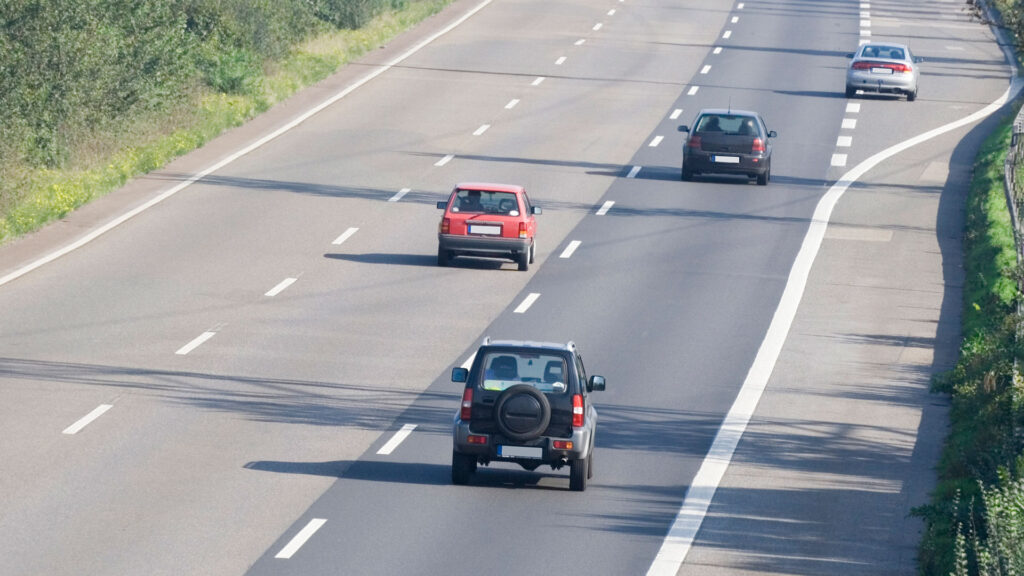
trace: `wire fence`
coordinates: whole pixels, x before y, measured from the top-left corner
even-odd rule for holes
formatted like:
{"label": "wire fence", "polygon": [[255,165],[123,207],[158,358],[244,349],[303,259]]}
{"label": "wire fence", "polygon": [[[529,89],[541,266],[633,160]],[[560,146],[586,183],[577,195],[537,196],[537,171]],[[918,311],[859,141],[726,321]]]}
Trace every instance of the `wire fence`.
{"label": "wire fence", "polygon": [[[1021,213],[1024,208],[1024,106],[1019,111],[1013,123],[1013,131],[1010,146],[1004,164],[1004,189],[1013,227],[1018,267],[1024,260],[1024,232],[1021,228],[1022,220]],[[1023,293],[1024,287],[1018,286]]]}

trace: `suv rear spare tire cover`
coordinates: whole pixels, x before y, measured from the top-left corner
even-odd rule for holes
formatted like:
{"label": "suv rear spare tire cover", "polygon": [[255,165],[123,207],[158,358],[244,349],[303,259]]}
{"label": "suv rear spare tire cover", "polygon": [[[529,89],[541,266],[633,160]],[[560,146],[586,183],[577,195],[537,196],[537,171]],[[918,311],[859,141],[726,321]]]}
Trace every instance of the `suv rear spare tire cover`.
{"label": "suv rear spare tire cover", "polygon": [[547,428],[550,422],[551,412],[550,404],[544,394],[532,386],[524,384],[519,384],[506,389],[498,398],[495,405],[496,421],[499,430],[511,440],[522,441],[533,439],[541,435]]}

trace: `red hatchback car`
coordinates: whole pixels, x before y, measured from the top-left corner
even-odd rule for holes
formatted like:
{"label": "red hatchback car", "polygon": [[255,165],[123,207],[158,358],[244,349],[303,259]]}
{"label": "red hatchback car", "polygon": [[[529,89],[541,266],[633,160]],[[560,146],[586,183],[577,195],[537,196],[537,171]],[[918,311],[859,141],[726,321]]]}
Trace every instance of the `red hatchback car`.
{"label": "red hatchback car", "polygon": [[438,266],[447,266],[454,257],[462,255],[507,258],[517,262],[520,271],[526,271],[534,260],[536,223],[535,216],[543,212],[539,206],[532,205],[523,186],[485,183],[461,183],[456,186],[447,201],[437,203],[437,207],[445,211],[439,226],[438,237]]}

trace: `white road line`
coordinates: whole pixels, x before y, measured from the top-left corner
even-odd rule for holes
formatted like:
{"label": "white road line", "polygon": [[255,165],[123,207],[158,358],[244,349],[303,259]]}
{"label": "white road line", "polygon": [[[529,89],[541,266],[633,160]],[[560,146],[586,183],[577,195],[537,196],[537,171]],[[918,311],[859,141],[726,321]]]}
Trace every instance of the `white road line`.
{"label": "white road line", "polygon": [[505,105],[505,109],[512,109],[516,107],[520,101],[519,99],[512,99]]}
{"label": "white road line", "polygon": [[0,286],[22,276],[87,244],[104,234],[214,172],[228,165],[289,131],[413,55],[434,41],[460,25],[492,2],[492,0],[483,0],[477,6],[450,24],[380,67],[370,72],[359,80],[315,106],[278,129],[197,173],[134,209],[123,214],[79,239],[0,278]]}
{"label": "white road line", "polygon": [[841,129],[855,129],[857,124],[857,120],[853,118],[845,118],[842,120]]}
{"label": "white road line", "polygon": [[689,489],[655,559],[647,572],[647,576],[674,576],[684,562],[737,446],[762,395],[784,344],[801,301],[813,263],[820,249],[833,209],[848,188],[866,173],[883,161],[921,143],[984,118],[997,110],[1020,90],[1021,84],[1014,69],[1013,83],[1000,98],[985,108],[957,121],[937,128],[890,147],[872,156],[844,174],[820,200],[810,220],[810,225],[789,274],[785,288],[772,320],[739,393],[723,422]]}
{"label": "white road line", "polygon": [[417,426],[416,424],[404,424],[400,430],[396,432],[388,442],[377,451],[377,455],[390,455],[412,432]]}
{"label": "white road line", "polygon": [[555,61],[555,65],[562,65],[567,59],[567,57],[563,56],[561,57],[560,57]]}
{"label": "white road line", "polygon": [[633,166],[630,171],[627,175],[626,178],[635,178],[635,177],[641,170],[641,166]]}
{"label": "white road line", "polygon": [[847,154],[837,154],[832,154],[831,162],[831,166],[836,167],[842,167],[846,166],[847,160]]}
{"label": "white road line", "polygon": [[409,188],[403,188],[400,190],[387,201],[392,202],[397,202],[402,199],[405,195],[412,190]]}
{"label": "white road line", "polygon": [[433,166],[439,167],[443,166],[450,162],[454,157],[454,155],[450,154],[445,156],[436,162]]}
{"label": "white road line", "polygon": [[360,229],[356,227],[350,227],[332,242],[332,245],[339,245],[343,243]]}
{"label": "white road line", "polygon": [[740,3],[737,5],[737,9],[740,10],[744,9],[745,4],[744,3]]}
{"label": "white road line", "polygon": [[598,23],[594,25],[592,29],[595,31],[597,31],[601,29],[603,25],[602,23]]}
{"label": "white road line", "polygon": [[852,140],[853,140],[852,136],[838,136],[836,146],[839,147],[852,147]]}
{"label": "white road line", "polygon": [[945,48],[950,51],[965,51],[965,48],[962,46],[946,46]]}
{"label": "white road line", "polygon": [[479,136],[486,132],[491,126],[490,124],[483,124],[475,131],[473,133],[474,136]]}
{"label": "white road line", "polygon": [[669,118],[673,120],[675,120],[679,118],[683,111],[682,109],[676,109],[670,114]]}
{"label": "white road line", "polygon": [[541,84],[545,79],[545,77],[538,77],[532,82],[531,86],[537,86]]}
{"label": "white road line", "polygon": [[538,293],[530,293],[519,305],[514,311],[514,313],[521,314],[526,312],[541,295]]}
{"label": "white road line", "polygon": [[721,53],[723,49],[722,47],[715,47],[714,51],[713,49],[713,54],[717,54],[716,55]]}
{"label": "white road line", "polygon": [[700,74],[707,74],[711,69],[712,68],[711,65],[706,65],[701,69]]}
{"label": "white road line", "polygon": [[699,90],[699,86],[692,86],[689,90],[687,94],[687,95],[691,96],[695,95],[698,91]]}
{"label": "white road line", "polygon": [[283,559],[289,559],[326,523],[327,519],[314,518],[297,534],[293,537],[291,541],[276,554],[274,558]]}
{"label": "white road line", "polygon": [[64,429],[61,433],[68,435],[73,435],[79,432],[86,426],[95,420],[113,406],[109,404],[102,404],[70,426]]}
{"label": "white road line", "polygon": [[870,3],[866,2],[862,2],[859,7],[863,10],[870,10]]}
{"label": "white road line", "polygon": [[575,42],[576,47],[577,46],[580,46],[584,44],[586,41],[586,39],[580,39]]}
{"label": "white road line", "polygon": [[566,259],[571,257],[576,250],[581,244],[581,241],[575,240],[570,242],[560,255],[559,258]]}
{"label": "white road line", "polygon": [[722,38],[724,39],[728,39],[731,37],[732,33],[732,31],[730,30],[726,30],[723,34]]}
{"label": "white road line", "polygon": [[186,355],[199,346],[214,336],[216,332],[208,331],[203,333],[181,348],[176,351],[176,355]]}
{"label": "white road line", "polygon": [[870,18],[870,11],[861,11],[860,14],[860,18],[862,19],[866,19]]}
{"label": "white road line", "polygon": [[863,38],[859,40],[859,45],[863,45],[868,43],[871,41],[868,39],[863,39]]}
{"label": "white road line", "polygon": [[649,147],[657,147],[663,140],[663,136],[659,135],[655,136],[649,144]]}
{"label": "white road line", "polygon": [[286,278],[278,284],[273,288],[265,293],[264,295],[270,297],[276,296],[295,282],[297,281],[297,278]]}
{"label": "white road line", "polygon": [[863,28],[870,28],[871,26],[871,21],[869,20],[861,20],[859,25]]}
{"label": "white road line", "polygon": [[733,16],[731,20],[731,23],[736,24],[734,23],[738,23],[739,19],[739,17],[737,16]]}
{"label": "white road line", "polygon": [[871,35],[871,30],[861,29],[860,32],[860,36],[863,37],[870,37]]}
{"label": "white road line", "polygon": [[610,9],[607,13],[608,16],[613,16],[616,12],[616,10],[614,9]]}
{"label": "white road line", "polygon": [[605,201],[601,207],[597,210],[596,215],[602,216],[608,213],[608,212],[615,203],[614,201]]}
{"label": "white road line", "polygon": [[854,103],[850,102],[852,103],[847,103],[846,110],[847,113],[859,113],[861,109],[861,103]]}

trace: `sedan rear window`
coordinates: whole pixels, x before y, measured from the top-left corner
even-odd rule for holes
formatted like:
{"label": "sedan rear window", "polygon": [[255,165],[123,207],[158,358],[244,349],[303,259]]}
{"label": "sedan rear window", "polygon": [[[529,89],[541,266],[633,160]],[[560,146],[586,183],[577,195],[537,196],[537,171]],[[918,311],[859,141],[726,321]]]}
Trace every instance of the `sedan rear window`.
{"label": "sedan rear window", "polygon": [[561,356],[532,353],[524,354],[503,351],[486,354],[483,362],[484,370],[482,389],[500,391],[518,384],[528,384],[545,393],[565,393],[567,389],[567,374],[565,361]]}

